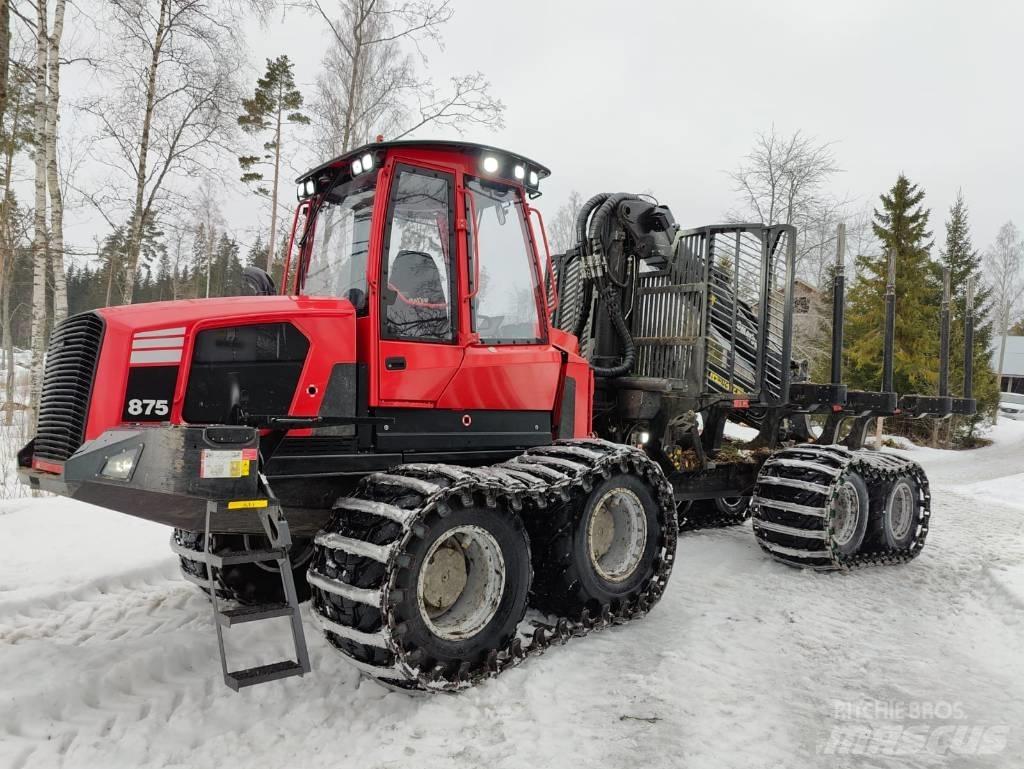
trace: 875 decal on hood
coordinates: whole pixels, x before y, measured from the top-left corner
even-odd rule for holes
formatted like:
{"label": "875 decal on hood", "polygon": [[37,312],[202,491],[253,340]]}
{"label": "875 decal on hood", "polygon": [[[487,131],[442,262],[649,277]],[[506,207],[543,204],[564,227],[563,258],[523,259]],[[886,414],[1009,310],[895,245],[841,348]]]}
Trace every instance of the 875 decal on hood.
{"label": "875 decal on hood", "polygon": [[123,422],[155,422],[168,421],[178,373],[178,366],[137,366],[130,368],[121,418]]}

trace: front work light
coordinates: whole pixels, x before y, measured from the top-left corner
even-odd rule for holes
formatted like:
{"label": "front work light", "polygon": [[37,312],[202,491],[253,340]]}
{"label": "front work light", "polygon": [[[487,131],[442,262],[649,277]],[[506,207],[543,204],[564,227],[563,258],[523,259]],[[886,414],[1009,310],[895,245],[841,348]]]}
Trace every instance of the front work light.
{"label": "front work light", "polygon": [[525,176],[525,168],[521,165],[517,164],[514,168],[514,175],[517,180],[523,180]]}
{"label": "front work light", "polygon": [[362,169],[364,171],[368,171],[372,170],[374,164],[374,160],[372,154],[366,153],[361,157]]}
{"label": "front work light", "polygon": [[123,450],[107,458],[100,472],[102,477],[114,480],[125,481],[129,480],[135,467],[140,449],[137,447]]}
{"label": "front work light", "polygon": [[499,168],[499,163],[496,157],[492,156],[486,156],[483,160],[482,166],[484,171],[492,174],[497,172]]}
{"label": "front work light", "polygon": [[539,174],[535,171],[531,170],[529,176],[529,183],[531,187],[537,187],[539,183]]}
{"label": "front work light", "polygon": [[361,159],[357,159],[352,162],[351,167],[352,175],[354,176],[359,174],[363,171],[363,167]]}

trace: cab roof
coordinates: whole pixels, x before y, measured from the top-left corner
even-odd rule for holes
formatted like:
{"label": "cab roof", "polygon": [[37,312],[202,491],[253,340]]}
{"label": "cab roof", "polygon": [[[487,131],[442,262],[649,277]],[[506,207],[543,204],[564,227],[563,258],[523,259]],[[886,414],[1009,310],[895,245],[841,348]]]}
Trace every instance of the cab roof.
{"label": "cab roof", "polygon": [[398,140],[365,144],[309,170],[297,178],[296,182],[300,184],[327,169],[341,166],[365,153],[395,148],[447,150],[476,155],[492,153],[523,163],[537,172],[540,179],[550,176],[550,169],[524,156],[496,147],[471,142],[447,140]]}

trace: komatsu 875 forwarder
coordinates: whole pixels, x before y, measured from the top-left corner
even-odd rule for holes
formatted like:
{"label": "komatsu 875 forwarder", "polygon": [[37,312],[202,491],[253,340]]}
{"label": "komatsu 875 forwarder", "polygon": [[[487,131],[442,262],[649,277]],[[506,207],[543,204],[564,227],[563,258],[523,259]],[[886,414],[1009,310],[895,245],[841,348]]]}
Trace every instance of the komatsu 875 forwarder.
{"label": "komatsu 875 forwarder", "polygon": [[[792,359],[794,228],[736,223],[682,231],[668,208],[638,194],[596,194],[578,214],[576,246],[551,256],[540,215],[529,203],[550,171],[525,156],[470,143],[413,141],[369,144],[313,169],[299,178],[299,200],[280,293],[264,271],[247,269],[250,296],[104,308],[76,315],[55,329],[49,345],[35,437],[19,454],[20,476],[30,486],[169,525],[184,575],[210,594],[226,683],[238,687],[310,671],[298,604],[306,598],[326,639],[362,671],[395,688],[453,691],[495,675],[551,645],[641,617],[660,599],[670,577],[680,528],[752,520],[755,539],[769,556],[796,566],[829,569],[911,560],[923,546],[929,527],[929,483],[914,461],[861,448],[868,422],[878,416],[940,417],[974,411],[968,370],[963,397],[951,398],[947,380],[948,308],[943,312],[939,394],[898,396],[892,389],[893,286],[887,300],[885,371],[879,392],[851,391],[841,381],[843,284],[841,270],[835,286],[832,383],[810,383]],[[291,619],[295,658],[232,671],[225,655],[225,627],[278,617]],[[757,438],[746,447],[722,446],[727,419],[757,427]],[[810,427],[814,413],[825,419],[819,435]]]}

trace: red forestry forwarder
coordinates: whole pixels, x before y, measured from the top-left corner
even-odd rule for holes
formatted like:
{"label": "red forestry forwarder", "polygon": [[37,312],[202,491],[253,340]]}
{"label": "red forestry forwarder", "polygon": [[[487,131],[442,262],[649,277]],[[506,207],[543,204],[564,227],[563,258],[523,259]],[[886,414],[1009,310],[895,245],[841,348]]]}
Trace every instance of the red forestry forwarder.
{"label": "red forestry forwarder", "polygon": [[[225,681],[236,688],[310,671],[298,604],[307,598],[327,640],[361,670],[389,686],[453,691],[499,673],[557,642],[641,617],[660,599],[670,576],[680,528],[752,521],[758,543],[772,558],[825,570],[910,560],[922,549],[929,526],[929,483],[915,462],[861,448],[869,421],[883,415],[942,417],[974,411],[969,370],[962,399],[948,394],[948,297],[943,311],[939,395],[897,395],[892,388],[893,285],[887,299],[885,371],[880,392],[850,391],[841,381],[843,277],[836,277],[832,383],[810,384],[792,355],[794,228],[756,224],[679,229],[668,208],[640,195],[597,194],[579,212],[576,247],[552,258],[538,211],[529,207],[549,169],[516,154],[473,143],[377,142],[325,163],[300,177],[298,207],[280,296],[262,270],[246,270],[251,296],[105,308],[74,316],[55,329],[49,346],[36,437],[18,454],[21,480],[34,487],[172,526],[183,574],[211,595]],[[296,658],[245,670],[228,670],[222,628],[276,617],[290,618]],[[721,452],[727,419],[757,427],[755,441]]]}

